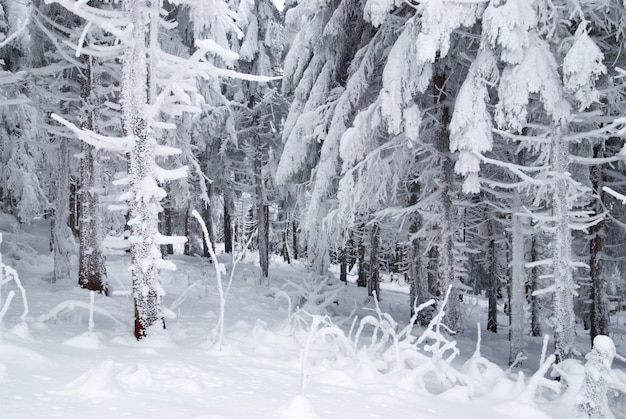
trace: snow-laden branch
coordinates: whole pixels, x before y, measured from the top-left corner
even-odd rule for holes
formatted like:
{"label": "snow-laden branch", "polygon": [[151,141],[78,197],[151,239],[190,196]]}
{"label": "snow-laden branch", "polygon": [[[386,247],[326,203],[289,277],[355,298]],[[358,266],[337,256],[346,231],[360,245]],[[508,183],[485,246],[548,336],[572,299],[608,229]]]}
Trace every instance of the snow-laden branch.
{"label": "snow-laden branch", "polygon": [[68,121],[62,117],[52,112],[51,118],[70,129],[79,139],[97,148],[98,148],[125,153],[132,149],[133,140],[132,136],[118,137],[104,136],[89,130],[79,128],[74,124]]}
{"label": "snow-laden branch", "polygon": [[602,190],[622,202],[622,204],[626,205],[626,195],[617,192],[611,188],[607,186],[604,186]]}
{"label": "snow-laden branch", "polygon": [[30,17],[33,13],[29,13],[27,14],[28,18],[26,19],[25,19],[15,32],[5,39],[4,41],[0,42],[0,50],[2,49],[9,44],[15,39],[21,35],[26,29],[27,28],[29,23],[30,23]]}

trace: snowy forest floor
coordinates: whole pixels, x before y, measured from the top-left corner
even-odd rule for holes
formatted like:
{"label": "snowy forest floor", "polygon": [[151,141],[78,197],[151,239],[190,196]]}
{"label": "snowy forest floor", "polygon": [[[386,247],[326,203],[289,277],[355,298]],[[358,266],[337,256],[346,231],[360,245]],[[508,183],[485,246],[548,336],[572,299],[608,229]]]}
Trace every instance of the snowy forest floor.
{"label": "snowy forest floor", "polygon": [[[568,418],[582,379],[582,364],[571,366],[570,386],[547,379],[559,388],[558,393],[542,387],[529,398],[522,395],[538,368],[543,339],[526,336],[527,359],[521,368],[505,371],[508,354],[508,319],[500,310],[498,334],[482,331],[481,354],[491,362],[473,357],[477,339],[476,323],[486,324],[486,300],[479,297],[464,299],[466,332],[456,338],[460,354],[452,363],[454,373],[438,360],[432,374],[421,377],[416,373],[432,355],[424,351],[424,345],[414,354],[405,346],[397,346],[410,355],[402,367],[385,368],[393,363],[382,349],[379,358],[341,348],[353,321],[349,316],[354,308],[358,317],[376,315],[364,289],[350,283],[339,288],[336,301],[329,306],[335,326],[323,323],[318,334],[309,333],[314,318],[304,313],[292,316],[281,288],[294,296],[292,284],[305,284],[311,275],[301,263],[286,264],[276,257],[271,262],[269,284],[258,284],[259,270],[252,253],[238,265],[226,306],[224,345],[220,349],[209,341],[220,311],[214,268],[204,258],[177,256],[172,258],[179,270],[162,274],[165,307],[172,309],[172,318],[167,318],[167,337],[137,342],[132,334],[133,314],[130,279],[128,255],[108,256],[108,276],[116,296],[95,295],[94,329],[88,334],[90,293],[75,286],[75,277],[54,285],[44,280],[53,270],[45,222],[19,226],[8,216],[0,214],[3,262],[16,269],[25,288],[29,310],[26,322],[20,321],[24,306],[13,282],[2,287],[2,300],[12,288],[17,293],[0,327],[0,418],[106,418],[110,417],[155,418],[525,418]],[[398,322],[398,331],[408,323],[408,289],[396,283],[384,284],[380,308]],[[612,338],[620,355],[626,355],[626,313],[611,317]],[[611,409],[617,418],[626,418],[626,396],[610,392]],[[578,344],[583,353],[589,350],[588,334],[579,329]],[[626,382],[626,365],[615,359],[612,370]],[[361,340],[360,347],[371,342],[371,326]],[[440,380],[435,371],[447,371],[447,379]],[[229,270],[229,257],[220,256]],[[414,328],[413,336],[420,336],[421,328]],[[185,299],[178,298],[187,290]]]}

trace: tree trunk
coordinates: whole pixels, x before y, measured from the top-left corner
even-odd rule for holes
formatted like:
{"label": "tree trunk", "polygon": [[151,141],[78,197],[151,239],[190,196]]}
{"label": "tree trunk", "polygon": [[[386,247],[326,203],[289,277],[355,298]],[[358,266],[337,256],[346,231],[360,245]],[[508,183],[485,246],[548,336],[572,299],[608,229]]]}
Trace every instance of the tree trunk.
{"label": "tree trunk", "polygon": [[340,253],[339,259],[340,269],[340,281],[347,283],[348,259],[347,255],[348,251],[345,245],[341,248]]}
{"label": "tree trunk", "polygon": [[292,222],[292,241],[293,251],[292,256],[294,260],[298,260],[298,250],[297,229],[297,223],[294,219]]}
{"label": "tree trunk", "polygon": [[[97,149],[83,141],[81,145],[82,157],[80,164],[80,188],[78,192],[79,208],[78,214],[79,252],[79,262],[78,283],[80,287],[93,291],[108,293],[107,274],[106,270],[105,257],[102,251],[103,230],[102,221],[102,211],[99,199],[99,190],[101,186],[101,175],[100,166],[97,160]],[[81,88],[81,98],[88,107],[86,118],[81,127],[90,130],[94,130],[97,116],[96,112],[97,100],[96,94],[92,88],[98,82],[95,69],[96,62],[94,58],[85,58],[86,68],[84,72],[85,76]],[[92,1],[92,7],[100,7],[100,1]]]}
{"label": "tree trunk", "polygon": [[[409,228],[410,245],[409,250],[409,268],[410,300],[410,314],[412,319],[415,314],[415,308],[426,301],[430,293],[428,287],[427,276],[425,272],[422,254],[422,239],[415,237],[421,226],[421,217],[419,213],[415,213]],[[410,194],[407,206],[411,207],[417,204],[419,192],[419,182],[412,182],[409,186]],[[425,309],[417,313],[416,322],[422,326],[427,326],[431,318],[430,309]]]}
{"label": "tree trunk", "polygon": [[487,223],[487,232],[489,244],[488,263],[488,285],[487,289],[488,301],[488,311],[487,330],[494,333],[497,333],[497,300],[499,284],[498,283],[496,252],[496,243],[493,228],[493,221],[489,220]]}
{"label": "tree trunk", "polygon": [[263,153],[260,135],[258,131],[259,127],[259,116],[255,115],[253,119],[253,138],[254,156],[253,161],[256,199],[255,200],[257,224],[257,238],[259,254],[259,261],[263,277],[268,279],[269,271],[269,208],[266,202],[263,172]]}
{"label": "tree trunk", "polygon": [[564,137],[560,126],[556,126],[553,130],[551,157],[551,165],[555,175],[552,198],[552,209],[556,224],[552,238],[552,262],[554,287],[553,298],[554,331],[555,353],[558,362],[574,357],[575,321],[573,299],[575,293],[572,268],[572,239],[569,224],[570,220],[569,216],[570,204],[568,177],[569,161],[569,148]]}
{"label": "tree trunk", "polygon": [[514,362],[519,354],[523,352],[524,320],[525,284],[524,259],[524,218],[517,213],[522,209],[518,196],[514,196],[512,223],[511,267],[510,306],[509,321],[510,325],[509,334],[510,349],[509,358],[509,366]]}
{"label": "tree trunk", "polygon": [[[133,147],[128,156],[128,166],[130,182],[130,189],[128,202],[130,210],[131,244],[133,295],[135,307],[135,335],[138,340],[153,334],[157,334],[166,327],[161,306],[162,298],[158,276],[159,270],[154,255],[160,253],[155,239],[159,236],[158,227],[158,212],[160,198],[153,192],[157,187],[153,174],[155,165],[156,143],[150,122],[146,116],[148,71],[147,65],[146,30],[148,4],[141,0],[125,0],[122,4],[132,25],[132,44],[124,46],[122,61],[122,80],[121,84],[122,122],[126,135],[131,136],[134,141]],[[146,185],[150,185],[152,190],[147,190]]]}
{"label": "tree trunk", "polygon": [[69,213],[69,200],[70,196],[69,173],[70,168],[69,161],[69,147],[67,138],[58,138],[59,143],[58,154],[58,159],[59,165],[57,169],[55,199],[55,206],[54,217],[52,225],[52,238],[54,261],[54,266],[52,282],[56,282],[70,277],[71,264],[70,260],[75,247],[74,242],[74,237],[71,230],[68,225]]}
{"label": "tree trunk", "polygon": [[460,300],[460,293],[455,272],[455,251],[454,235],[455,229],[454,210],[452,198],[453,178],[454,174],[453,169],[454,164],[450,156],[450,135],[449,130],[450,112],[445,91],[447,77],[445,73],[439,71],[434,77],[434,86],[433,91],[439,124],[437,128],[437,150],[440,155],[441,163],[441,209],[440,236],[438,249],[439,257],[439,268],[438,273],[440,294],[444,296],[448,288],[452,286],[446,310],[447,314],[447,325],[456,332],[462,332],[462,322]]}
{"label": "tree trunk", "polygon": [[[216,242],[215,235],[215,231],[213,223],[212,204],[211,198],[208,202],[203,203],[202,212],[202,217],[206,225],[212,249],[211,250],[215,251],[215,246]],[[203,253],[205,258],[210,258],[210,252],[205,240],[203,240]],[[212,195],[211,186],[210,183],[207,188],[209,197],[210,199]]]}
{"label": "tree trunk", "polygon": [[102,214],[98,197],[100,173],[96,159],[97,151],[92,145],[82,142],[82,158],[80,166],[81,185],[80,196],[80,202],[81,208],[79,222],[79,264],[78,283],[80,287],[93,291],[108,293],[107,277],[105,259],[101,246],[103,229],[102,224]]}
{"label": "tree trunk", "polygon": [[379,245],[379,227],[376,223],[371,230],[371,242],[370,251],[369,270],[367,279],[368,295],[371,296],[376,296],[377,300],[380,300],[380,292],[379,269],[378,251]]}
{"label": "tree trunk", "polygon": [[[589,228],[589,234],[590,238],[589,247],[589,252],[590,256],[589,260],[591,284],[590,333],[590,337],[592,344],[596,335],[609,335],[609,321],[607,289],[607,284],[603,276],[603,271],[602,254],[604,241],[604,237],[603,233],[605,226],[604,220]],[[595,204],[595,214],[603,212],[601,205],[603,198],[602,183],[602,170],[600,166],[593,166],[591,170],[591,175],[592,187],[597,196],[597,200]],[[596,145],[593,150],[594,158],[603,158],[602,145]]]}
{"label": "tree trunk", "polygon": [[230,202],[226,195],[224,195],[223,220],[224,239],[225,249],[225,253],[231,254],[233,250],[233,244],[232,229],[230,209]]}
{"label": "tree trunk", "polygon": [[[541,309],[540,302],[540,297],[533,295],[534,292],[540,289],[539,284],[539,278],[538,267],[533,267],[530,274],[531,282],[531,293],[530,297],[531,311],[531,334],[536,337],[541,336],[541,324],[540,313]],[[531,262],[535,262],[538,260],[537,247],[537,237],[533,237],[531,244],[531,255],[530,253]]]}
{"label": "tree trunk", "polygon": [[367,280],[368,264],[366,258],[366,248],[364,243],[365,225],[363,224],[359,226],[357,231],[358,239],[358,246],[357,250],[358,258],[358,268],[357,287],[367,287]]}
{"label": "tree trunk", "polygon": [[190,230],[190,226],[191,212],[189,207],[185,212],[184,225],[184,234],[187,239],[185,243],[184,244],[184,249],[183,251],[184,255],[189,256],[191,255],[191,243],[192,243]]}
{"label": "tree trunk", "polygon": [[[169,203],[163,206],[163,210],[160,214],[161,219],[162,223],[162,227],[164,232],[167,236],[172,236],[172,221],[171,208]],[[170,244],[165,244],[161,246],[161,252],[163,256],[172,255],[174,254],[173,244],[169,243]],[[190,241],[188,238],[188,242]]]}

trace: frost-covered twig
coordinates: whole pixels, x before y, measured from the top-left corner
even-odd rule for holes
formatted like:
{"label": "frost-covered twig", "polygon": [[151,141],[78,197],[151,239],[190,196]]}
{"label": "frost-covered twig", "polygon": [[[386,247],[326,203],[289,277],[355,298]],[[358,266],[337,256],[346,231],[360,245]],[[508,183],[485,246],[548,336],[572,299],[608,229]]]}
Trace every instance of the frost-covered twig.
{"label": "frost-covered twig", "polygon": [[169,310],[173,312],[184,301],[189,291],[200,283],[200,280],[198,280],[189,285],[178,297],[174,302],[170,305]]}
{"label": "frost-covered twig", "polygon": [[240,262],[248,249],[254,236],[254,232],[249,238],[248,241],[242,251],[233,256],[232,261],[232,265],[227,285],[224,290],[222,275],[226,273],[225,265],[219,262],[213,249],[207,227],[204,221],[195,208],[192,213],[200,225],[202,230],[206,245],[215,269],[218,288],[220,309],[217,326],[212,332],[217,334],[216,342],[218,350],[222,350],[223,342],[225,315],[225,310],[226,300],[232,284],[236,265]]}

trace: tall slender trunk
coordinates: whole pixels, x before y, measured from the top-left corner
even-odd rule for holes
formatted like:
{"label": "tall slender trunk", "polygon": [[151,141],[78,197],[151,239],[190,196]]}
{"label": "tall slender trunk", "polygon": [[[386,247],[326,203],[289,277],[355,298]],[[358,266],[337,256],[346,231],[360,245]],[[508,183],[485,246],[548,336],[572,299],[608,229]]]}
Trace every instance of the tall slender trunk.
{"label": "tall slender trunk", "polygon": [[257,224],[257,239],[259,254],[259,261],[263,277],[267,278],[269,274],[269,208],[266,202],[263,172],[263,153],[260,134],[259,136],[259,116],[255,115],[252,122],[253,126],[253,131],[252,135],[253,141],[253,150],[254,156],[253,160],[255,188],[255,200]]}
{"label": "tall slender trunk", "polygon": [[[202,212],[202,217],[204,221],[208,231],[209,239],[212,248],[211,250],[215,251],[215,246],[216,242],[215,235],[215,231],[213,223],[212,198],[212,187],[210,183],[207,186],[207,193],[210,201],[203,203]],[[203,249],[204,257],[209,258],[210,256],[210,252],[205,240],[203,240]]]}
{"label": "tall slender trunk", "polygon": [[378,257],[379,245],[379,227],[376,223],[371,229],[370,242],[371,243],[370,247],[369,270],[367,278],[368,295],[372,297],[375,293],[376,299],[380,299],[379,263]]}
{"label": "tall slender trunk", "polygon": [[[172,236],[172,211],[169,203],[163,206],[163,210],[160,214],[161,222],[164,233],[168,236]],[[174,254],[173,244],[169,243],[161,246],[161,252],[163,256],[172,255]]]}
{"label": "tall slender trunk", "polygon": [[340,271],[340,281],[347,283],[348,262],[348,258],[347,255],[348,251],[345,245],[341,248],[339,257]]}
{"label": "tall slender trunk", "polygon": [[297,224],[296,220],[292,220],[292,241],[293,251],[292,256],[294,260],[298,260],[298,241],[297,236],[298,238],[297,231]]}
{"label": "tall slender trunk", "polygon": [[524,320],[525,285],[524,256],[525,252],[524,245],[524,218],[518,213],[521,209],[521,204],[518,196],[514,196],[512,222],[511,267],[510,306],[509,321],[510,324],[509,335],[510,348],[509,359],[510,366],[516,359],[519,354],[523,352]]}
{"label": "tall slender trunk", "polygon": [[365,236],[365,224],[360,224],[357,231],[358,237],[358,246],[357,250],[358,260],[358,268],[357,287],[366,287],[367,285],[368,262],[366,258]]}
{"label": "tall slender trunk", "polygon": [[493,221],[489,220],[487,223],[487,232],[489,244],[488,257],[488,285],[487,289],[488,301],[488,309],[487,330],[494,333],[497,333],[497,300],[499,284],[498,283],[496,252],[496,242],[493,229]]}
{"label": "tall slender trunk", "polygon": [[453,177],[453,164],[450,154],[450,135],[449,131],[450,111],[445,90],[447,75],[440,71],[434,77],[434,83],[433,92],[438,120],[437,137],[437,150],[440,155],[441,163],[441,209],[440,236],[438,249],[439,257],[439,284],[440,292],[443,296],[447,291],[448,287],[452,287],[448,303],[447,312],[448,325],[453,331],[462,332],[462,322],[460,300],[460,292],[455,274],[455,252],[454,233],[456,229],[454,217],[454,209],[452,199]]}
{"label": "tall slender trunk", "polygon": [[56,282],[69,277],[71,268],[70,257],[73,252],[74,246],[74,237],[68,225],[69,215],[69,172],[70,168],[69,159],[69,147],[67,138],[58,138],[59,143],[58,154],[58,159],[59,165],[57,169],[55,197],[55,208],[52,229],[54,263],[54,267],[52,281]]}
{"label": "tall slender trunk", "polygon": [[[419,213],[415,213],[409,227],[409,235],[410,239],[409,248],[409,266],[410,302],[410,309],[411,319],[415,314],[415,308],[426,301],[430,293],[422,255],[422,239],[415,237],[421,226],[421,217]],[[419,192],[419,182],[412,182],[409,186],[410,193],[408,202],[408,206],[411,207],[417,204]],[[416,322],[422,326],[427,326],[431,316],[429,310],[425,309],[417,313]]]}
{"label": "tall slender trunk", "polygon": [[568,179],[569,167],[569,147],[563,135],[561,126],[556,126],[553,130],[551,150],[551,165],[555,175],[554,188],[552,196],[552,209],[556,224],[552,238],[552,263],[554,288],[553,299],[554,333],[555,354],[558,362],[574,357],[575,321],[573,300],[575,291],[572,268],[572,239],[569,224],[569,212],[571,208],[571,200],[568,195],[569,189]]}
{"label": "tall slender trunk", "polygon": [[[539,284],[539,267],[532,267],[530,275],[531,282],[530,286],[531,292],[530,298],[531,310],[531,334],[536,337],[541,335],[541,322],[540,313],[541,309],[540,302],[540,297],[533,294],[536,291],[540,289]],[[536,262],[538,259],[537,244],[538,238],[534,236],[531,242],[530,262]]]}
{"label": "tall slender trunk", "polygon": [[[100,166],[97,161],[97,149],[83,141],[81,145],[82,157],[80,165],[80,181],[79,200],[80,208],[78,221],[79,225],[79,264],[78,283],[80,287],[93,291],[108,293],[106,265],[101,243],[103,238],[102,215],[99,199],[99,190],[101,186],[101,177]],[[81,97],[84,103],[90,104],[86,119],[83,123],[83,129],[95,130],[96,107],[93,87],[95,80],[94,58],[86,58],[85,78],[81,87]],[[99,2],[93,2],[92,7],[99,7]]]}
{"label": "tall slender trunk", "polygon": [[[592,344],[595,337],[599,335],[608,335],[609,331],[609,323],[607,285],[603,275],[603,266],[601,254],[603,250],[604,240],[603,232],[605,227],[604,220],[589,228],[589,234],[590,238],[589,247],[589,260],[591,284],[590,333],[590,337]],[[598,165],[592,167],[591,172],[592,187],[597,196],[595,204],[595,213],[602,213],[601,203],[603,199],[602,182],[602,168]],[[602,145],[596,145],[593,150],[594,158],[599,158],[603,157],[603,150]]]}
{"label": "tall slender trunk", "polygon": [[225,247],[225,253],[231,254],[233,250],[233,236],[231,214],[230,210],[231,208],[230,201],[225,193],[224,195],[223,218],[224,241]]}

